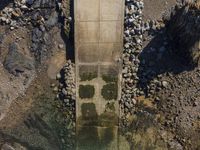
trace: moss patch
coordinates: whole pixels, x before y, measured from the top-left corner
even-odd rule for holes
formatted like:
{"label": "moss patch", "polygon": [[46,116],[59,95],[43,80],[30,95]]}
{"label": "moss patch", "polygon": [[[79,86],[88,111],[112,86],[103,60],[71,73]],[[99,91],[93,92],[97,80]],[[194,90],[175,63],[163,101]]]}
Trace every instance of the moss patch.
{"label": "moss patch", "polygon": [[112,99],[116,100],[117,99],[118,87],[116,83],[109,83],[105,85],[104,85],[101,91],[101,95],[102,95],[104,99],[108,100],[112,100]]}
{"label": "moss patch", "polygon": [[115,110],[115,105],[114,104],[116,103],[112,102],[107,102],[106,106],[104,107],[106,108],[105,111],[110,111],[115,112],[116,108]]}
{"label": "moss patch", "polygon": [[92,98],[94,96],[95,90],[94,86],[90,85],[80,85],[79,88],[79,94],[80,98],[84,99],[85,98]]}
{"label": "moss patch", "polygon": [[91,72],[87,72],[89,73],[84,73],[80,74],[80,77],[81,81],[89,81],[95,78],[97,78],[97,72],[92,72],[94,73]]}
{"label": "moss patch", "polygon": [[102,75],[102,79],[107,83],[113,82],[117,83],[118,79],[118,77],[117,76],[109,75]]}

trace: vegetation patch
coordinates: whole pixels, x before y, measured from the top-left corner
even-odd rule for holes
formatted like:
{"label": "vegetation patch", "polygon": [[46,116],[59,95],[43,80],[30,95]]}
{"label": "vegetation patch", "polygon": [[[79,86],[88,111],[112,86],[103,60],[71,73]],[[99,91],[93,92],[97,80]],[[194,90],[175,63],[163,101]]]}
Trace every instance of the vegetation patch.
{"label": "vegetation patch", "polygon": [[85,98],[92,98],[94,96],[95,90],[94,86],[90,85],[80,85],[79,88],[79,94],[80,98],[84,99]]}
{"label": "vegetation patch", "polygon": [[107,102],[106,106],[105,107],[105,111],[108,111],[115,112],[116,108],[115,110],[115,105],[114,104],[116,103],[112,102]]}
{"label": "vegetation patch", "polygon": [[89,81],[95,78],[97,78],[97,72],[89,72],[85,73],[81,73],[80,76],[81,81]]}
{"label": "vegetation patch", "polygon": [[105,100],[114,100],[112,99],[116,100],[117,98],[118,89],[118,85],[115,83],[109,83],[105,85],[104,85],[101,91],[101,94]]}
{"label": "vegetation patch", "polygon": [[113,82],[117,83],[118,79],[119,78],[115,75],[102,75],[102,79],[107,83]]}

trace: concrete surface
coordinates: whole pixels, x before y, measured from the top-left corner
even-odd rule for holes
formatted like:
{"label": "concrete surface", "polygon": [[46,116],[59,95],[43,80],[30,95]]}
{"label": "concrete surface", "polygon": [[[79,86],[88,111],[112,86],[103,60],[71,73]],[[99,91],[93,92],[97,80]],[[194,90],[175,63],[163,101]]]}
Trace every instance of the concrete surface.
{"label": "concrete surface", "polygon": [[[77,100],[76,104],[77,130],[77,149],[88,149],[94,150],[103,149],[114,150],[118,149],[118,123],[119,107],[118,100],[120,99],[121,77],[121,65],[120,58],[123,46],[123,32],[124,10],[124,0],[75,0],[75,8],[74,12],[75,18],[75,43],[76,83],[77,95],[76,93]],[[103,86],[107,84],[102,78],[103,75],[106,74],[111,76],[112,69],[117,70],[115,74],[118,78],[117,87],[118,85],[118,98],[115,100],[110,100],[110,102],[114,104],[115,110],[111,112],[106,112],[106,105],[109,101],[104,99],[101,93]],[[81,99],[79,96],[79,85],[93,85],[95,89],[94,97],[89,99]],[[80,81],[80,75],[79,70],[81,73],[91,71],[97,71],[97,77],[89,81]],[[92,109],[88,110],[82,110],[83,105],[91,106]],[[99,122],[99,118],[104,119]]]}

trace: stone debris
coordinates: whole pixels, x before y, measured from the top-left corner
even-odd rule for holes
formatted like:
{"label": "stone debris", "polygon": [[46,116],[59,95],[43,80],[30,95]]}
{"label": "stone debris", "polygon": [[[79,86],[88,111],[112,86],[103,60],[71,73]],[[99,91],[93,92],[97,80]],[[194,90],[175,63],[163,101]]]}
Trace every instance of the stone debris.
{"label": "stone debris", "polygon": [[76,102],[75,103],[76,97],[76,93],[75,76],[75,72],[74,74],[75,68],[75,64],[70,61],[69,59],[63,68],[60,73],[57,74],[57,80],[59,80],[59,86],[54,88],[53,90],[58,93],[57,96],[58,100],[61,101],[62,106],[59,106],[61,110],[67,112],[66,116],[66,121],[68,122],[69,126],[67,127],[69,131],[69,135],[67,136],[71,137],[71,140],[68,141],[67,145],[69,149],[73,149],[71,148],[74,147],[75,141],[72,140],[75,139],[75,125],[76,117],[75,113],[76,106],[75,108]]}
{"label": "stone debris", "polygon": [[166,81],[162,81],[162,85],[165,89],[166,88],[168,87],[168,82]]}
{"label": "stone debris", "polygon": [[[68,101],[71,103],[66,103],[65,105],[70,108],[70,107],[74,109],[73,106],[75,106],[75,93],[76,95],[75,86],[75,79],[74,68],[74,64],[69,60],[66,64],[61,71],[61,73],[58,73],[56,79],[60,81],[60,83],[58,87],[58,92],[59,90],[58,97],[64,101]],[[73,115],[72,118],[74,117]]]}
{"label": "stone debris", "polygon": [[[153,96],[157,90],[163,88],[161,87],[166,87],[166,84],[162,85],[161,81],[157,81],[160,79],[154,79],[150,82],[146,88],[146,93],[144,93],[144,89],[141,88],[146,84],[147,84],[147,80],[156,74],[155,70],[145,69],[145,66],[152,66],[156,63],[153,61],[149,61],[147,65],[146,61],[139,58],[143,50],[143,41],[145,41],[144,34],[147,33],[150,35],[156,33],[162,32],[162,29],[166,26],[162,20],[151,20],[143,21],[143,14],[144,4],[143,0],[126,0],[125,3],[126,7],[125,8],[124,33],[124,48],[122,58],[123,56],[123,66],[122,75],[123,79],[122,88],[122,96],[120,101],[121,107],[122,112],[127,113],[131,110],[133,110],[136,103],[132,103],[132,99],[136,99],[140,96],[145,96],[145,94],[149,96]],[[158,50],[152,47],[149,51],[149,53],[153,52],[158,51],[157,56],[157,60],[161,59],[163,54],[166,50],[166,46],[163,46]]]}
{"label": "stone debris", "polygon": [[122,78],[123,76],[122,83],[122,94],[120,102],[122,112],[126,114],[127,113],[131,110],[134,110],[134,107],[137,102],[135,99],[135,97],[141,94],[141,90],[137,88],[137,84],[138,80],[137,73],[140,62],[139,58],[138,57],[141,51],[142,47],[143,35],[144,31],[148,29],[149,28],[149,24],[145,24],[145,27],[142,20],[142,11],[144,7],[144,2],[141,0],[126,0],[125,2],[126,8],[125,8],[124,33],[124,42],[123,59],[123,63]]}
{"label": "stone debris", "polygon": [[[124,27],[124,47],[123,52],[122,89],[122,94],[120,102],[121,109],[120,124],[121,128],[127,130],[130,126],[130,122],[128,119],[132,116],[136,115],[138,111],[139,98],[144,96],[144,103],[151,97],[153,105],[160,107],[160,111],[166,114],[165,123],[161,128],[165,126],[169,129],[174,130],[171,132],[178,135],[174,139],[168,140],[169,146],[178,149],[183,149],[184,145],[188,141],[181,139],[183,129],[187,136],[190,134],[185,131],[191,129],[199,111],[199,103],[197,100],[199,97],[199,91],[196,86],[198,86],[195,82],[199,83],[199,78],[194,70],[190,72],[186,68],[185,66],[175,67],[174,66],[179,64],[178,60],[173,60],[174,63],[170,64],[170,56],[177,56],[172,50],[171,46],[173,47],[172,43],[175,43],[175,50],[180,50],[183,55],[187,55],[185,52],[189,45],[189,51],[193,53],[187,54],[193,57],[192,61],[197,64],[200,59],[199,46],[199,9],[199,5],[192,4],[193,0],[188,5],[185,1],[177,2],[176,6],[164,15],[163,20],[151,20],[143,21],[142,16],[144,5],[142,0],[126,0]],[[162,41],[162,45],[156,44],[159,47],[148,47],[150,44],[144,49],[143,45],[144,41],[149,40],[145,37],[150,37],[151,42],[156,39],[155,37],[160,35],[163,37],[158,39]],[[176,71],[180,69],[187,70],[186,72],[182,71],[179,75],[173,73],[173,67],[174,67]],[[163,61],[163,65],[169,65],[166,68],[155,64]],[[140,111],[151,116],[151,114],[142,109]],[[169,32],[171,37],[171,43],[166,33]],[[165,62],[165,56],[168,56],[167,62]],[[182,95],[180,99],[175,96]],[[143,53],[148,53],[151,55],[146,55]],[[165,20],[169,21],[167,25]],[[188,74],[192,76],[186,76]]]}
{"label": "stone debris", "polygon": [[[10,30],[14,30],[20,27],[31,26],[32,24],[32,43],[31,50],[34,54],[38,62],[43,63],[52,53],[50,49],[51,49],[53,42],[50,37],[52,36],[49,33],[51,29],[59,24],[64,26],[66,33],[69,31],[69,25],[72,20],[72,19],[69,15],[69,13],[64,11],[69,6],[64,1],[60,2],[61,1],[51,0],[14,0],[14,2],[9,4],[9,5],[2,10],[0,12],[0,22],[2,25],[6,25],[10,26]],[[58,17],[62,18],[60,22]],[[59,9],[60,10],[57,10],[57,6]],[[59,6],[61,7],[60,9]]]}

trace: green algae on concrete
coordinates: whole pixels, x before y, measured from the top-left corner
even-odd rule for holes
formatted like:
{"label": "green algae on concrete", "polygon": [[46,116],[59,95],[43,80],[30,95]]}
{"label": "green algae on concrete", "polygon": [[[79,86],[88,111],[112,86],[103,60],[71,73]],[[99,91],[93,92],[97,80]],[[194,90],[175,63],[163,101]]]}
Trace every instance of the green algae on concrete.
{"label": "green algae on concrete", "polygon": [[[94,85],[95,89],[95,94],[93,98],[82,100],[79,94],[75,95],[77,96],[76,104],[77,108],[77,117],[78,121],[76,125],[77,129],[77,150],[118,150],[118,124],[115,122],[118,122],[118,105],[117,96],[119,95],[117,89],[120,89],[120,84],[118,88],[117,79],[113,78],[111,75],[118,76],[121,65],[115,63],[120,57],[121,48],[123,50],[123,39],[124,1],[122,0],[79,0],[75,0],[75,32],[77,33],[75,37],[76,67],[77,72],[76,77],[76,84],[78,89],[80,85],[87,84]],[[81,106],[85,103],[91,103],[91,102],[95,105],[98,116],[96,117],[97,125],[93,125],[88,126],[91,120],[84,119],[84,115],[81,111]],[[80,75],[84,72],[92,72],[97,70],[97,78],[84,82],[80,81]],[[113,100],[115,104],[115,108],[111,105],[107,105],[107,110],[105,110],[105,105]],[[91,112],[92,111],[87,111],[86,115],[89,116]],[[107,75],[102,78],[101,76],[105,74]],[[114,91],[112,90],[114,85]]]}
{"label": "green algae on concrete", "polygon": [[104,85],[101,91],[101,94],[105,100],[114,100],[112,99],[116,100],[118,95],[118,85],[114,83],[109,83],[105,85]]}
{"label": "green algae on concrete", "polygon": [[114,139],[116,139],[116,133],[117,128],[113,127],[103,128],[95,126],[94,127],[90,126],[85,126],[78,129],[77,143],[78,149],[79,150],[106,150],[110,148],[112,145],[112,150],[117,150],[117,145],[118,147],[117,141],[115,141],[113,142]]}
{"label": "green algae on concrete", "polygon": [[107,83],[113,82],[116,83],[118,82],[118,76],[116,75],[102,75],[102,79]]}
{"label": "green algae on concrete", "polygon": [[83,150],[104,150],[109,148],[107,147],[113,147],[110,149],[117,149],[118,144],[117,143],[117,138],[116,136],[118,131],[118,127],[116,127],[116,125],[118,121],[118,116],[111,112],[106,112],[100,115],[100,116],[97,114],[96,107],[94,103],[83,103],[81,107],[82,116],[78,119],[78,123],[79,125],[77,129],[77,143],[78,149]]}
{"label": "green algae on concrete", "polygon": [[81,106],[81,111],[82,115],[80,119],[79,120],[79,124],[83,125],[84,126],[94,126],[98,124],[98,116],[95,104],[93,103],[83,103]]}
{"label": "green algae on concrete", "polygon": [[94,96],[95,90],[94,86],[92,85],[80,85],[79,88],[79,94],[80,98],[84,99],[87,98],[92,98]]}

